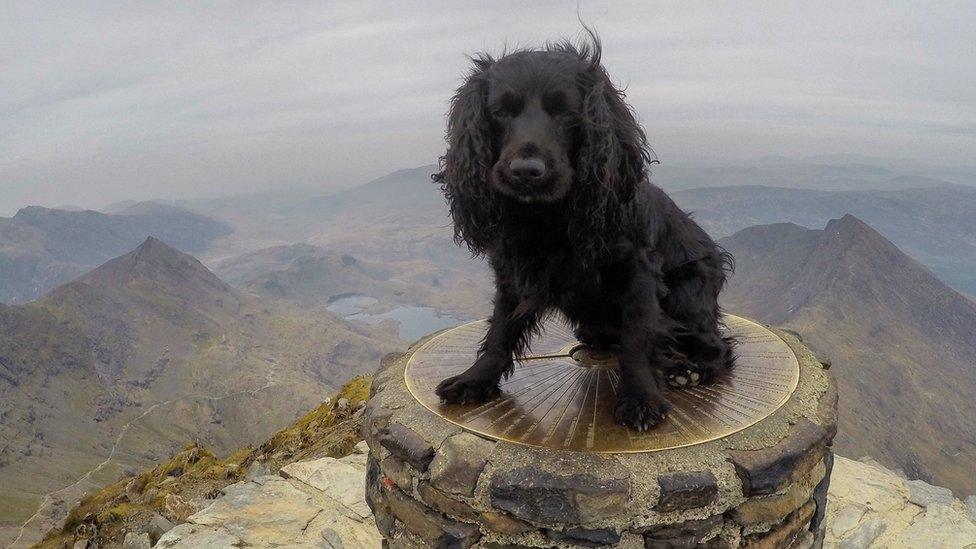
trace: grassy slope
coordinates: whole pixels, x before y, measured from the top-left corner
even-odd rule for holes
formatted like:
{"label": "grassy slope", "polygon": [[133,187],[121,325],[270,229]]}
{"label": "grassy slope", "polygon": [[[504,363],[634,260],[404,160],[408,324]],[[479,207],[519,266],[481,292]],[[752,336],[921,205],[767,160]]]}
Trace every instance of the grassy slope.
{"label": "grassy slope", "polygon": [[[287,428],[280,430],[257,448],[242,448],[221,459],[209,450],[198,445],[190,445],[158,465],[134,475],[126,475],[102,489],[87,495],[69,511],[63,524],[48,533],[36,547],[56,549],[66,542],[73,543],[77,532],[96,533],[95,539],[99,547],[118,547],[127,531],[141,531],[154,513],[166,514],[165,503],[168,496],[178,496],[185,500],[216,495],[223,487],[243,479],[249,467],[258,461],[274,472],[290,462],[327,456],[338,457],[348,454],[360,439],[361,413],[357,413],[363,402],[368,399],[371,376],[359,376],[347,383],[333,399],[320,405]],[[349,406],[344,411],[336,405],[342,398],[349,400]],[[126,488],[131,482],[138,490],[126,492]]]}

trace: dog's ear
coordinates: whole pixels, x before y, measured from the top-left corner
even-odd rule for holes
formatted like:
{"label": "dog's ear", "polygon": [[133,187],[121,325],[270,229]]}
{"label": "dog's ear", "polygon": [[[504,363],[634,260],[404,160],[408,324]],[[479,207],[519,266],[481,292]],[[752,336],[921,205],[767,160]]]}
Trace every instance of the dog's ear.
{"label": "dog's ear", "polygon": [[487,73],[494,61],[485,54],[473,59],[474,66],[466,81],[456,92],[452,99],[448,119],[446,137],[448,144],[447,152],[440,158],[439,172],[433,175],[434,181],[440,184],[449,205],[454,224],[455,240],[459,245],[463,243],[475,254],[483,254],[493,238],[497,228],[497,202],[488,180],[494,157],[491,132],[492,126],[487,115]]}
{"label": "dog's ear", "polygon": [[584,76],[584,91],[582,144],[576,168],[589,183],[605,187],[622,204],[632,199],[635,191],[644,179],[647,166],[652,160],[646,137],[634,114],[625,101],[625,94],[613,85],[607,73],[599,61],[599,45],[591,56],[589,69]]}

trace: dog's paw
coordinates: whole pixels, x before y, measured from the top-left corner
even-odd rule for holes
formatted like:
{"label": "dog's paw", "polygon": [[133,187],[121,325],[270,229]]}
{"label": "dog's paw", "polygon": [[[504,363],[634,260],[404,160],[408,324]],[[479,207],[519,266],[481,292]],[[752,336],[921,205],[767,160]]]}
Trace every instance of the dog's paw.
{"label": "dog's paw", "polygon": [[688,368],[683,364],[669,368],[666,373],[666,380],[669,386],[676,388],[688,388],[698,386],[702,381],[702,376],[698,371]]}
{"label": "dog's paw", "polygon": [[617,422],[625,426],[640,432],[647,431],[660,423],[666,418],[669,407],[666,401],[662,399],[655,401],[632,396],[619,396],[614,411],[614,417]]}
{"label": "dog's paw", "polygon": [[689,388],[711,383],[715,377],[714,373],[707,368],[693,362],[686,358],[682,357],[677,359],[672,359],[670,364],[664,370],[666,383],[673,388]]}
{"label": "dog's paw", "polygon": [[463,373],[443,380],[434,391],[447,404],[464,404],[485,402],[497,396],[500,392],[497,381],[492,382],[470,378]]}

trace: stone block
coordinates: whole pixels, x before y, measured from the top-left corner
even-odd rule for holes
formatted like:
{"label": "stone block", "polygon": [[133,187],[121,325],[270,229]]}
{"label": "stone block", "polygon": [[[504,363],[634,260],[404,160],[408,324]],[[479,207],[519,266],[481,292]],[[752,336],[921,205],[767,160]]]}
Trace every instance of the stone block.
{"label": "stone block", "polygon": [[480,522],[488,529],[497,533],[511,535],[524,533],[535,530],[535,526],[511,516],[506,513],[496,512],[486,512],[479,516]]}
{"label": "stone block", "polygon": [[601,547],[610,545],[614,545],[620,542],[620,534],[614,530],[609,528],[597,529],[571,528],[563,531],[551,530],[546,530],[546,534],[548,538],[554,541],[587,547]]}
{"label": "stone block", "polygon": [[461,501],[451,498],[439,490],[431,486],[429,482],[424,481],[417,484],[417,491],[423,502],[444,514],[469,521],[476,521],[480,514],[469,505]]}
{"label": "stone block", "polygon": [[822,479],[822,472],[827,469],[823,466],[818,465],[800,479],[779,493],[769,495],[757,496],[749,499],[727,514],[737,523],[744,526],[751,526],[763,523],[774,523],[798,509],[812,498],[816,501],[814,495],[815,489]]}
{"label": "stone block", "polygon": [[652,527],[643,532],[645,547],[661,548],[668,547],[696,547],[704,539],[722,526],[724,522],[722,515],[715,515],[705,519],[691,520],[679,523]]}
{"label": "stone block", "polygon": [[660,489],[660,496],[655,509],[661,512],[669,512],[703,507],[715,502],[718,492],[717,478],[709,471],[696,471],[665,474],[658,477],[658,482]]}
{"label": "stone block", "polygon": [[494,443],[478,436],[465,432],[447,438],[437,451],[436,455],[430,465],[430,481],[432,486],[446,493],[469,496],[473,495],[479,478],[485,466],[487,457],[490,453]]}
{"label": "stone block", "polygon": [[490,502],[495,508],[507,511],[519,518],[532,522],[547,523],[578,524],[607,518],[624,512],[630,495],[630,478],[625,473],[613,478],[601,478],[588,474],[559,475],[530,466],[526,466],[506,471],[495,472],[490,482]]}
{"label": "stone block", "polygon": [[745,537],[741,546],[744,549],[780,549],[790,547],[792,543],[809,530],[809,522],[815,512],[815,505],[812,500],[788,516],[768,532],[753,534]]}
{"label": "stone block", "polygon": [[816,505],[814,516],[811,520],[811,531],[822,530],[827,508],[827,498],[834,461],[834,452],[828,451],[824,459],[825,474],[815,488],[813,494],[813,499]]}
{"label": "stone block", "polygon": [[413,487],[413,478],[406,465],[393,456],[387,456],[381,463],[380,468],[385,476],[391,479],[398,487],[406,492],[412,491]]}
{"label": "stone block", "polygon": [[826,445],[829,440],[829,431],[805,418],[801,418],[786,437],[776,446],[758,450],[730,450],[729,455],[743,486],[743,492],[746,497],[772,494],[784,489],[824,458]]}
{"label": "stone block", "polygon": [[934,486],[921,480],[908,480],[905,483],[909,490],[909,502],[925,508],[937,503],[946,504],[952,503],[954,497],[951,491],[947,488]]}
{"label": "stone block", "polygon": [[143,531],[148,534],[151,544],[155,545],[162,536],[174,527],[174,524],[170,521],[157,513],[154,513],[151,517]]}
{"label": "stone block", "polygon": [[379,431],[378,442],[393,455],[402,461],[407,463],[420,472],[426,471],[435,454],[433,446],[411,429],[396,423],[392,423]]}
{"label": "stone block", "polygon": [[408,531],[422,539],[433,547],[449,547],[468,548],[480,539],[479,528],[475,525],[450,519],[424,505],[415,499],[404,493],[394,486],[388,487],[381,485],[385,500],[392,514]]}

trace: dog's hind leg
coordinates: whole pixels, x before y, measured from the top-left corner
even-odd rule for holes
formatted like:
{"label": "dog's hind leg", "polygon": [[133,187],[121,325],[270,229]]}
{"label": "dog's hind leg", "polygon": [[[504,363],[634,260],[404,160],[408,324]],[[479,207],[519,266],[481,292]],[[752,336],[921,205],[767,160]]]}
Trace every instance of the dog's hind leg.
{"label": "dog's hind leg", "polygon": [[446,403],[461,404],[487,401],[499,393],[499,381],[510,373],[514,367],[513,357],[524,350],[531,332],[536,328],[538,316],[536,310],[526,302],[521,302],[514,293],[504,288],[499,288],[495,294],[493,315],[489,320],[489,329],[482,343],[475,363],[463,373],[443,380],[434,391]]}
{"label": "dog's hind leg", "polygon": [[668,354],[675,364],[668,367],[666,378],[669,385],[676,387],[687,387],[714,382],[735,363],[732,342],[722,336],[719,325],[721,312],[718,302],[718,295],[725,282],[725,273],[722,256],[718,255],[690,263],[665,275],[669,291],[661,303],[665,313],[678,324],[671,334],[672,346]]}

